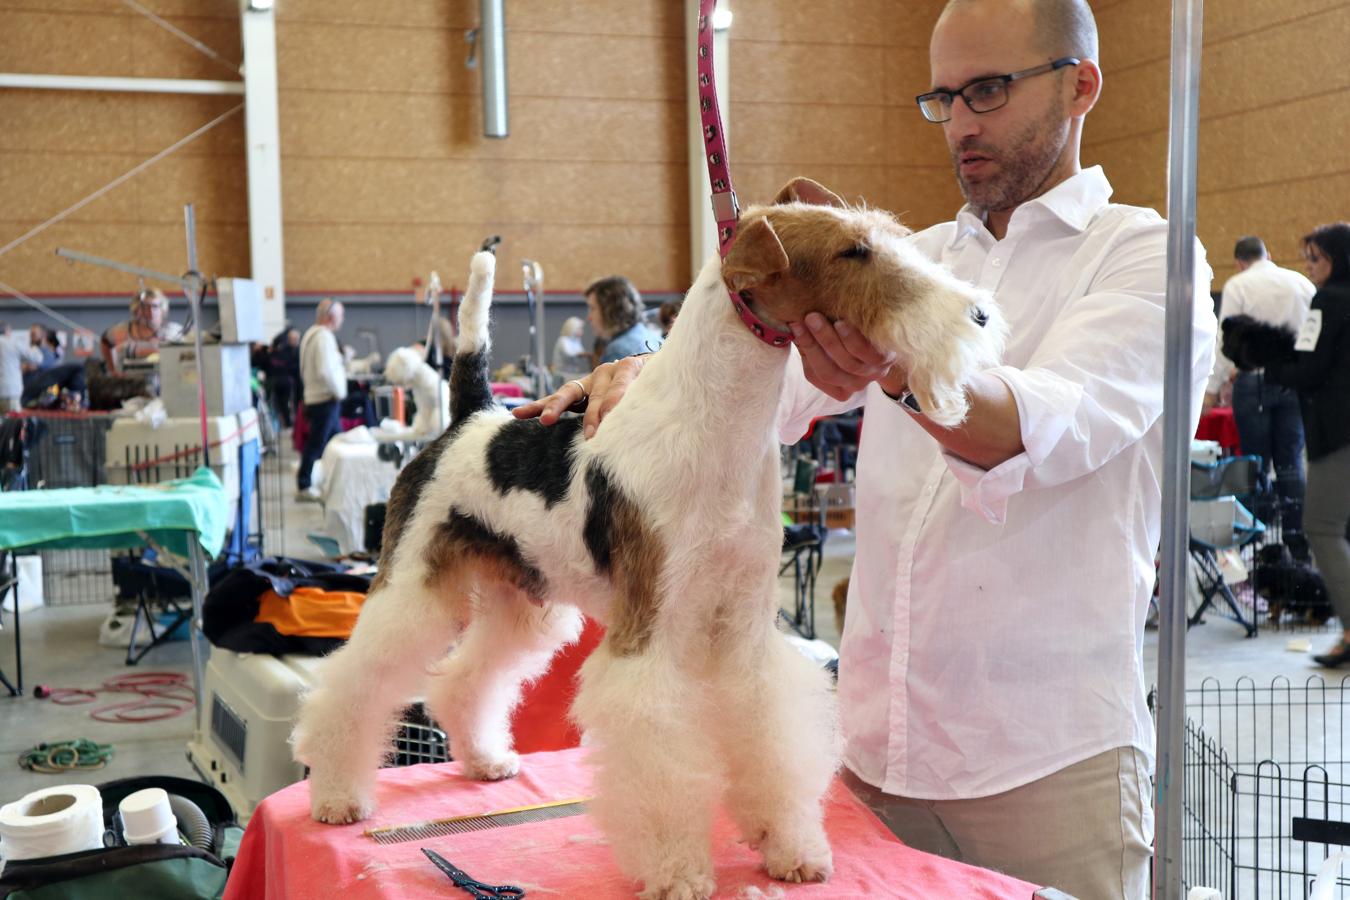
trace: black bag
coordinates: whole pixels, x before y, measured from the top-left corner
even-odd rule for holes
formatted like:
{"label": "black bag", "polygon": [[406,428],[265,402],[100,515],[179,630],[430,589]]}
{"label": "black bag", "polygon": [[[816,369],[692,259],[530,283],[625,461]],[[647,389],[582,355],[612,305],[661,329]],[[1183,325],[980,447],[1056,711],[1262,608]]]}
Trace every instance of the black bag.
{"label": "black bag", "polygon": [[229,869],[244,834],[228,801],[216,788],[193,780],[166,776],[149,776],[115,780],[99,786],[106,829],[112,829],[119,802],[129,794],[155,786],[198,807],[203,818],[191,827],[179,820],[180,830],[191,831],[198,846],[163,844],[110,847],[38,859],[9,861],[0,877],[0,900],[121,900],[132,896],[163,900],[214,900],[223,896]]}

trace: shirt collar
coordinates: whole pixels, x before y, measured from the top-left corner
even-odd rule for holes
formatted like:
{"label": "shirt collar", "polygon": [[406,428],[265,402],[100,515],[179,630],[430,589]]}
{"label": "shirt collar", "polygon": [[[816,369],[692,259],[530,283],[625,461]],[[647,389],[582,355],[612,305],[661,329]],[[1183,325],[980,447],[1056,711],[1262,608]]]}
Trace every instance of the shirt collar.
{"label": "shirt collar", "polygon": [[[1082,170],[1041,195],[1020,205],[1013,213],[1012,222],[1020,222],[1029,218],[1033,221],[1047,214],[1060,220],[1076,231],[1083,231],[1110,198],[1113,189],[1100,166],[1093,166]],[[954,248],[967,238],[985,228],[983,216],[976,214],[967,203],[957,214],[955,231],[950,246]]]}

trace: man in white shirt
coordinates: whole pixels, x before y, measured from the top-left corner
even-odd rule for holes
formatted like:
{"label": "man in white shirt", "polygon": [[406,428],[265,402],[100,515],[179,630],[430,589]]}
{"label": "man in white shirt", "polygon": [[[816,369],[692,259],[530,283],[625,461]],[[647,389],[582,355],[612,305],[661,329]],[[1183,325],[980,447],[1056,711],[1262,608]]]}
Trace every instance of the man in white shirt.
{"label": "man in white shirt", "polygon": [[335,335],[344,322],[344,304],[326,297],[316,307],[316,323],[307,330],[300,342],[300,358],[304,411],[308,429],[297,477],[297,500],[317,500],[320,492],[311,484],[313,465],[321,456],[328,441],[340,431],[340,406],[347,393],[347,381],[343,357]]}
{"label": "man in white shirt", "polygon": [[[1284,541],[1299,558],[1308,558],[1307,543],[1302,532],[1302,510],[1304,491],[1303,455],[1304,437],[1302,416],[1297,394],[1293,389],[1266,382],[1260,371],[1240,372],[1222,350],[1222,339],[1204,402],[1206,412],[1217,402],[1221,388],[1228,380],[1233,382],[1232,405],[1243,454],[1262,456],[1268,472],[1272,462],[1276,476],[1276,490],[1281,500],[1281,522]],[[1297,332],[1301,328],[1317,288],[1302,274],[1274,265],[1261,238],[1247,235],[1235,243],[1234,258],[1237,273],[1228,279],[1223,288],[1219,321],[1240,314]]]}
{"label": "man in white shirt", "polygon": [[23,392],[23,367],[25,363],[33,363],[41,359],[40,352],[13,333],[11,326],[0,321],[0,415],[22,409],[21,396]]}
{"label": "man in white shirt", "polygon": [[[905,843],[1089,898],[1143,898],[1147,892],[1152,836],[1153,727],[1146,703],[1141,647],[1161,528],[1162,433],[1167,224],[1153,210],[1109,204],[1110,186],[1100,168],[1079,168],[1082,123],[1101,90],[1095,22],[1085,0],[953,0],[941,16],[930,45],[933,89],[919,98],[926,117],[942,124],[966,204],[955,220],[914,235],[915,244],[963,278],[994,292],[1012,330],[1003,365],[981,374],[969,388],[970,416],[959,428],[944,429],[895,401],[905,396],[905,375],[845,322],[829,323],[815,313],[792,325],[797,344],[780,410],[780,438],[793,443],[814,416],[865,406],[857,472],[857,546],[841,653],[839,691],[846,742],[846,780]],[[642,368],[639,357],[608,366],[517,413],[549,421],[588,394],[587,435]],[[1213,361],[1216,326],[1208,299],[1209,269],[1198,246],[1191,373],[1195,419]]]}

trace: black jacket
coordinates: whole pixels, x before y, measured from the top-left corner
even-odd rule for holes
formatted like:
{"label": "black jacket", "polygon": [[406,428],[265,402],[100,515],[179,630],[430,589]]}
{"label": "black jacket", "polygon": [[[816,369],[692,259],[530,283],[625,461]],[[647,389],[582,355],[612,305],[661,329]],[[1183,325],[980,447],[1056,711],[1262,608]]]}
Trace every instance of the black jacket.
{"label": "black jacket", "polygon": [[1321,288],[1311,301],[1310,311],[1321,311],[1322,323],[1316,346],[1310,351],[1295,351],[1291,357],[1269,363],[1265,368],[1265,377],[1269,382],[1293,388],[1299,395],[1309,460],[1316,460],[1350,444],[1350,285],[1339,283]]}

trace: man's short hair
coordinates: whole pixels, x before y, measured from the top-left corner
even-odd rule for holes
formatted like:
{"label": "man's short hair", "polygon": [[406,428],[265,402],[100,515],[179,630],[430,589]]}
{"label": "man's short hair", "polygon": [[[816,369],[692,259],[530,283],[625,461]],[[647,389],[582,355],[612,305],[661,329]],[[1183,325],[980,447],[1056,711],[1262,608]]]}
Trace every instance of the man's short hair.
{"label": "man's short hair", "polygon": [[1265,259],[1268,255],[1267,249],[1260,237],[1256,236],[1244,236],[1236,242],[1234,250],[1234,258],[1238,261],[1249,263]]}
{"label": "man's short hair", "polygon": [[[1049,59],[1069,57],[1099,61],[1098,34],[1094,16],[1087,0],[1029,0],[1034,19],[1033,28],[1038,49]],[[977,4],[987,0],[950,0],[943,12]]]}
{"label": "man's short hair", "polygon": [[316,307],[315,321],[321,324],[327,321],[333,308],[341,303],[330,297],[321,300]]}

